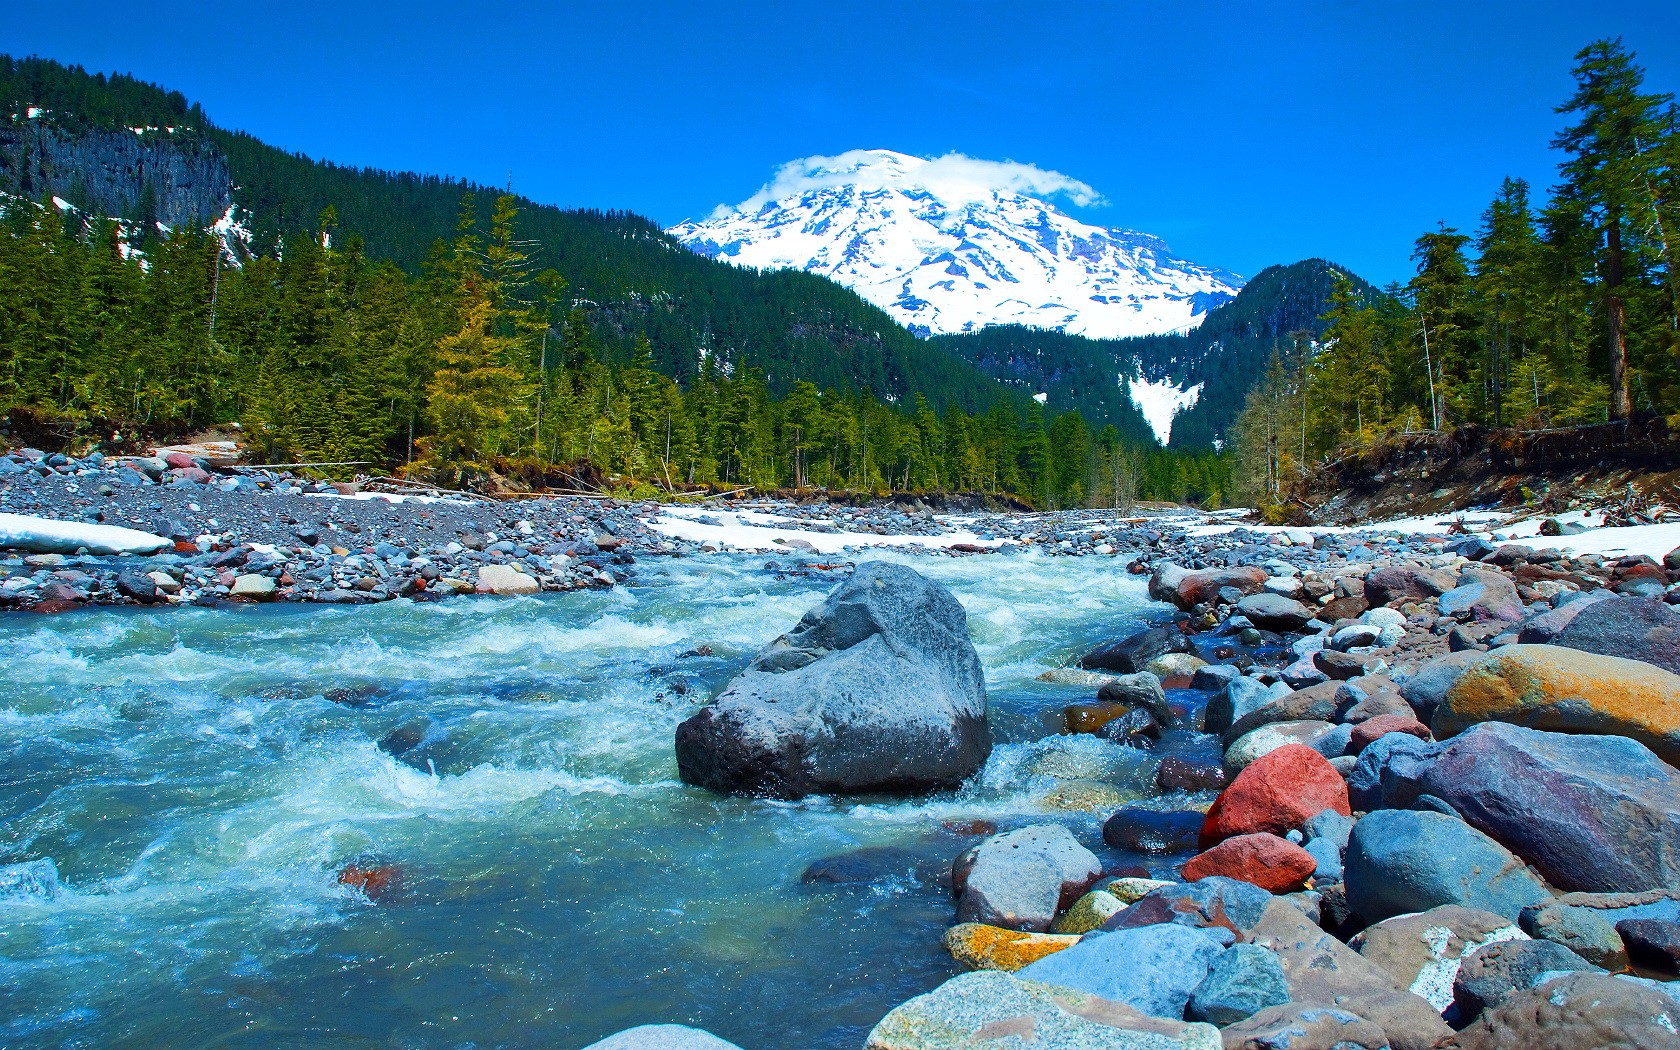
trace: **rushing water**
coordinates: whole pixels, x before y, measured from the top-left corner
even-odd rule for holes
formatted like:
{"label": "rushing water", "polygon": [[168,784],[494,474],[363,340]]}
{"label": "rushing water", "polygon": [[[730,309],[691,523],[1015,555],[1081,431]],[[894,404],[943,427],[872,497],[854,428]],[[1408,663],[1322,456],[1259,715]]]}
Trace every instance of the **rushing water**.
{"label": "rushing water", "polygon": [[[750,1050],[857,1047],[884,1011],[955,972],[938,941],[953,908],[936,875],[968,842],[941,822],[1045,814],[1051,795],[1090,796],[1124,799],[1145,791],[1153,758],[1094,738],[1054,737],[1055,713],[1088,691],[1033,682],[1035,675],[1148,616],[1142,586],[1112,560],[1026,557],[909,560],[961,597],[988,676],[998,750],[975,785],[934,799],[785,804],[715,797],[676,782],[673,728],[833,585],[833,579],[781,579],[749,557],[643,561],[636,584],[604,593],[372,606],[100,611],[0,620],[0,863],[51,857],[65,881],[56,900],[0,902],[0,1046],[577,1047],[628,1025],[675,1020],[708,1028]],[[875,845],[885,874],[865,885],[806,885],[800,875],[813,860]],[[346,865],[392,865],[400,876],[372,898],[338,877]],[[396,759],[378,741],[405,725],[420,742]]]}

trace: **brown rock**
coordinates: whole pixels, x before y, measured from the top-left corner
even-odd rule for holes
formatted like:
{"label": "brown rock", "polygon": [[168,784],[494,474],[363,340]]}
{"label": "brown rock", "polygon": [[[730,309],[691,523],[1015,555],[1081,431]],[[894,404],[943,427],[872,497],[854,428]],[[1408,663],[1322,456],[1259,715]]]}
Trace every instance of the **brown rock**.
{"label": "brown rock", "polygon": [[1096,734],[1103,726],[1125,714],[1132,709],[1130,705],[1105,702],[1086,702],[1067,706],[1063,712],[1064,732],[1071,734]]}
{"label": "brown rock", "polygon": [[1608,975],[1577,972],[1511,996],[1498,1006],[1485,1012],[1459,1035],[1462,1050],[1665,1050],[1680,1050],[1680,1003],[1649,987]]}
{"label": "brown rock", "polygon": [[1377,739],[1392,732],[1401,732],[1426,740],[1431,739],[1430,731],[1411,714],[1404,714],[1384,714],[1356,724],[1352,734],[1349,753],[1357,754]]}

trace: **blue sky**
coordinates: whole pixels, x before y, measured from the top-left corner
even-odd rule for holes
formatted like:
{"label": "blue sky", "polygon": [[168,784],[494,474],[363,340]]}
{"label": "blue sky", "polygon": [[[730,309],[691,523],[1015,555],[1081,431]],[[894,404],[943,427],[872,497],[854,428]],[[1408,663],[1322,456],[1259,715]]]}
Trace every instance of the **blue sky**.
{"label": "blue sky", "polygon": [[676,2],[514,3],[478,8],[435,2],[248,5],[59,1],[50,16],[0,21],[0,50],[134,73],[199,99],[219,125],[247,130],[278,146],[348,163],[467,176],[558,205],[632,209],[669,224],[751,196],[786,160],[876,146],[928,156],[953,152],[1050,168],[1097,188],[1107,204],[1069,210],[1087,221],[1160,234],[1183,256],[1250,275],[1265,265],[1320,254],[1379,282],[1409,277],[1411,240],[1440,220],[1470,229],[1506,173],[1549,186],[1557,159],[1549,151],[1575,50],[1597,36],[1622,35],[1647,69],[1650,89],[1680,92],[1680,2],[1121,3],[993,2]]}

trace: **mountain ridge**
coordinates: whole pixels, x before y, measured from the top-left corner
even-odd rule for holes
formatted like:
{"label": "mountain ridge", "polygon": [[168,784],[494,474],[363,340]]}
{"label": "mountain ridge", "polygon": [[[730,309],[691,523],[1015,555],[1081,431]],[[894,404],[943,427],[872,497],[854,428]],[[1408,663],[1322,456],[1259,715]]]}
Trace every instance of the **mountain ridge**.
{"label": "mountain ridge", "polygon": [[956,334],[1007,323],[1104,339],[1188,328],[1239,291],[1243,278],[1222,269],[1192,263],[1173,254],[1162,239],[1148,233],[1092,226],[1061,212],[1048,198],[1059,195],[1090,203],[1096,192],[1060,174],[1008,162],[983,161],[954,154],[930,160],[879,148],[804,159],[783,167],[776,181],[740,205],[670,227],[668,232],[697,253],[761,270],[792,269],[821,274],[853,289],[919,335]]}

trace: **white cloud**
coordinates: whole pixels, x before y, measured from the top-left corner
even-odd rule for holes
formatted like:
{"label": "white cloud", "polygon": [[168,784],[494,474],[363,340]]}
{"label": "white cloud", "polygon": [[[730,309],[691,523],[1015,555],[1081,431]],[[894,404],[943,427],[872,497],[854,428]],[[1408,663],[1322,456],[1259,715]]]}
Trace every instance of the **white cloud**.
{"label": "white cloud", "polygon": [[989,161],[955,153],[928,160],[887,150],[851,150],[835,156],[810,156],[781,165],[772,180],[751,197],[735,206],[720,205],[711,217],[720,218],[733,213],[751,213],[767,203],[819,188],[853,184],[864,190],[891,188],[922,188],[951,203],[964,203],[989,199],[994,192],[1018,193],[1039,198],[1061,196],[1078,206],[1105,204],[1104,198],[1090,185],[1058,172],[1011,161]]}

